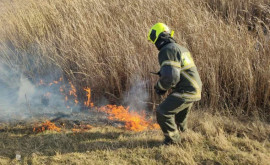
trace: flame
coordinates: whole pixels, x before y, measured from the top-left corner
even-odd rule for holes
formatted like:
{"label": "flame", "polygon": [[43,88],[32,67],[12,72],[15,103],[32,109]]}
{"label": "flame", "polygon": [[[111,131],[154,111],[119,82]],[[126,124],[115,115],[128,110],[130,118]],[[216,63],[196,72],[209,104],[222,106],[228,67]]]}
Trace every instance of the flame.
{"label": "flame", "polygon": [[88,107],[94,107],[94,105],[91,101],[91,89],[88,87],[87,87],[83,89],[87,92],[86,97],[87,95],[87,101],[84,102],[84,105]]}
{"label": "flame", "polygon": [[148,129],[156,129],[160,127],[155,123],[153,125],[152,121],[147,120],[145,112],[143,111],[140,113],[133,111],[129,112],[129,107],[126,108],[122,106],[112,105],[107,105],[99,108],[97,109],[110,115],[108,119],[112,120],[116,120],[121,121],[125,123],[125,129],[133,131],[142,131]]}
{"label": "flame", "polygon": [[33,128],[33,132],[39,133],[40,132],[44,132],[46,130],[51,130],[59,132],[61,131],[61,128],[58,127],[53,123],[47,120],[46,122],[42,123],[43,124],[39,127],[35,127]]}
{"label": "flame", "polygon": [[[69,108],[73,106],[72,104],[78,105],[79,101],[77,97],[77,91],[74,85],[69,81],[68,85],[62,84],[60,84],[63,80],[63,77],[60,77],[59,80],[55,80],[51,82],[47,83],[46,83],[42,80],[41,79],[39,83],[37,84],[39,85],[48,86],[50,87],[54,85],[59,84],[59,89],[60,92],[64,97],[65,102],[66,100],[67,106],[65,107]],[[43,95],[47,98],[49,98],[50,94],[49,96],[47,93]],[[68,101],[72,99],[74,101],[70,102],[72,101]]]}
{"label": "flame", "polygon": [[77,97],[77,92],[75,86],[70,82],[69,81],[70,86],[71,90],[70,88],[69,95],[74,97],[75,99],[74,98],[74,102],[77,106],[78,102]]}
{"label": "flame", "polygon": [[[91,100],[91,89],[88,87],[86,87],[82,90],[86,91],[86,96],[87,100],[83,102],[85,106],[98,111],[108,114],[108,119],[110,120],[114,120],[122,122],[125,124],[125,129],[135,131],[141,131],[149,129],[155,129],[159,128],[158,124],[154,123],[153,121],[148,119],[146,114],[145,111],[137,112],[133,110],[132,110],[128,107],[113,105],[108,105],[100,107],[95,106],[93,102]],[[59,84],[59,90],[62,95],[63,95],[66,102],[66,106],[68,110],[69,109],[78,104],[79,102],[77,94],[77,91],[74,85],[69,80],[69,83],[65,85],[59,82],[63,81],[63,77],[60,77],[59,80],[56,80],[49,83],[44,83],[44,81],[40,79],[39,85],[46,85],[51,86],[55,84]],[[60,128],[56,127],[53,123],[49,123],[49,121],[47,121],[39,128],[34,128],[33,132],[41,132],[47,129],[50,130],[54,128],[55,129],[60,131]],[[51,94],[49,92],[43,95],[47,98],[49,98]],[[74,128],[73,132],[78,132],[78,129],[83,129],[81,128]]]}
{"label": "flame", "polygon": [[56,80],[53,81],[47,84],[44,82],[45,81],[41,79],[39,83],[37,85],[39,86],[44,85],[51,86],[55,84],[57,84],[63,80],[63,77],[60,77],[58,81]]}
{"label": "flame", "polygon": [[125,129],[133,131],[142,131],[148,129],[158,129],[159,127],[159,125],[155,123],[154,124],[152,120],[147,120],[146,116],[145,111],[141,111],[141,113],[139,113],[135,111],[130,111],[128,107],[113,105],[108,105],[100,107],[98,107],[94,106],[93,102],[91,102],[91,89],[88,87],[87,87],[83,89],[87,92],[86,97],[87,95],[87,101],[84,102],[84,105],[88,107],[90,107],[99,111],[102,112],[109,114],[108,120],[115,120],[120,121],[125,123]]}
{"label": "flame", "polygon": [[76,89],[72,83],[70,82],[69,82],[71,89],[69,92],[69,95],[72,96],[72,95],[77,97],[76,90]]}

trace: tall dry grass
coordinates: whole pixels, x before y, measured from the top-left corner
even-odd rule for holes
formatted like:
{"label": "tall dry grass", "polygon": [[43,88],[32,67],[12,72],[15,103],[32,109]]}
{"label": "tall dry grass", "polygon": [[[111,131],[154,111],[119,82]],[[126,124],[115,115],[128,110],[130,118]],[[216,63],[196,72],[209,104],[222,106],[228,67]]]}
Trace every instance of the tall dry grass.
{"label": "tall dry grass", "polygon": [[265,33],[269,33],[270,17],[269,13],[270,11],[269,1],[265,0],[239,0],[235,1],[217,0],[207,0],[206,3],[207,7],[209,7],[210,11],[227,21],[230,22],[232,21],[238,23],[242,23],[247,24],[249,29],[255,31],[259,29],[257,28],[264,28],[265,32]]}
{"label": "tall dry grass", "polygon": [[[218,11],[221,16],[230,14],[230,18],[241,17],[237,12],[241,10],[236,6],[245,4],[247,10],[252,3],[246,3],[240,0],[231,3],[223,1],[210,1],[212,10],[203,2],[185,0],[181,1],[143,0],[131,1],[112,0],[108,2],[100,0],[79,0],[69,1],[61,0],[57,1],[47,0],[43,1],[39,0],[0,1],[1,8],[0,23],[1,27],[0,34],[1,60],[11,66],[20,68],[27,76],[34,80],[49,74],[56,69],[51,68],[59,67],[64,73],[66,78],[72,81],[80,92],[84,86],[91,86],[95,99],[104,96],[116,102],[113,98],[122,98],[124,91],[128,90],[135,80],[147,81],[146,88],[153,102],[156,100],[153,87],[157,78],[148,72],[158,70],[157,53],[155,46],[147,42],[146,36],[149,29],[155,22],[164,22],[176,31],[175,37],[178,42],[188,48],[193,54],[203,82],[203,96],[198,106],[227,109],[233,110],[238,109],[244,110],[249,114],[258,112],[263,116],[269,115],[270,103],[270,72],[269,41],[265,35],[263,29],[258,28],[256,35],[248,29],[247,24],[240,21],[218,17],[213,10]],[[245,10],[250,16],[254,15],[253,11]],[[260,1],[263,7],[269,4]],[[265,11],[270,11],[266,7]]]}

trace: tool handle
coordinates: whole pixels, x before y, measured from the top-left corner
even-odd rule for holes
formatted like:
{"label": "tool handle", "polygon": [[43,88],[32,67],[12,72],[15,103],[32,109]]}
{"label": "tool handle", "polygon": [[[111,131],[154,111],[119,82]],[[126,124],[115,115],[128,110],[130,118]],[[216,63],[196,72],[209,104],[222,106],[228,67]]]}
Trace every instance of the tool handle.
{"label": "tool handle", "polygon": [[151,72],[149,73],[154,74],[160,76],[160,72]]}

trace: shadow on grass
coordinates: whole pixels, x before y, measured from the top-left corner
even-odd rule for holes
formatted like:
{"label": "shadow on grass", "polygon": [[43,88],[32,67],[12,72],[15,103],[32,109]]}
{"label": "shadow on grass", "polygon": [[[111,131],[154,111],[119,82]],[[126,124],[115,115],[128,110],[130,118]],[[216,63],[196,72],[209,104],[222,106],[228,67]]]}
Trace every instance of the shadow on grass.
{"label": "shadow on grass", "polygon": [[5,133],[20,134],[33,134],[33,127],[26,127],[22,128],[4,128],[0,129],[0,133]]}
{"label": "shadow on grass", "polygon": [[[79,152],[83,153],[89,151],[89,152],[99,150],[116,150],[120,148],[134,148],[138,147],[147,148],[151,148],[160,145],[160,141],[154,140],[137,139],[132,138],[128,132],[109,132],[111,131],[104,132],[95,132],[71,133],[46,133],[35,135],[36,134],[26,135],[21,135],[21,136],[7,132],[0,133],[0,156],[8,157],[14,159],[16,150],[22,154],[22,157],[27,157],[34,153],[39,155],[50,156],[56,155],[58,153],[64,154],[68,153]],[[120,135],[125,136],[125,138],[120,138]]]}

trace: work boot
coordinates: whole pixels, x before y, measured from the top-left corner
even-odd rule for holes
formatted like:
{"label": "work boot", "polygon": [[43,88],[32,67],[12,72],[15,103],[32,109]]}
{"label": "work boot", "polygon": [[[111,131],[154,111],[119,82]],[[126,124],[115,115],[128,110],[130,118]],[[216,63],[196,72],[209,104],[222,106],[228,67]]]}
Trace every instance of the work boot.
{"label": "work boot", "polygon": [[164,142],[163,140],[163,145],[171,145],[178,144],[182,141],[179,139],[179,141],[173,141],[172,139],[165,137]]}
{"label": "work boot", "polygon": [[167,138],[165,138],[162,144],[165,145],[169,145],[173,144],[173,141],[171,139]]}

